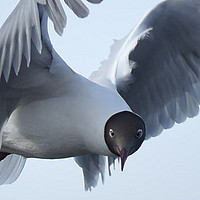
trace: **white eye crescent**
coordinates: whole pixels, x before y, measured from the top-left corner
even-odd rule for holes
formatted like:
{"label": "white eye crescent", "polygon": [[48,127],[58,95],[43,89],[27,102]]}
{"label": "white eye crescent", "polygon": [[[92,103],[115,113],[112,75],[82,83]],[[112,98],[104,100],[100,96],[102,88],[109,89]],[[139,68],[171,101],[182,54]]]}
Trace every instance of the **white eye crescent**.
{"label": "white eye crescent", "polygon": [[109,131],[109,136],[112,138],[116,137],[115,136],[115,134],[113,130],[111,128]]}
{"label": "white eye crescent", "polygon": [[142,129],[138,129],[136,135],[134,136],[138,139],[141,138],[143,134],[143,130]]}

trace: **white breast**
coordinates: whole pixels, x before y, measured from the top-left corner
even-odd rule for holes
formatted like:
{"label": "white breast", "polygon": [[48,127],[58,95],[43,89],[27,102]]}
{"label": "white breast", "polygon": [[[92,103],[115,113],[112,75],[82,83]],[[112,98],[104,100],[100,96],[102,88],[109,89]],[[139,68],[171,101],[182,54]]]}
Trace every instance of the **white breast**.
{"label": "white breast", "polygon": [[112,155],[105,144],[104,137],[104,126],[107,120],[115,113],[125,110],[130,110],[126,103],[124,101],[118,94],[91,82],[84,78],[79,78],[79,83],[73,84],[67,87],[67,90],[65,95],[33,102],[24,106],[20,106],[11,116],[3,131],[3,139],[2,150],[8,152],[19,154],[28,157],[53,158],[71,157],[72,156],[82,155],[89,152],[94,153],[108,155]]}

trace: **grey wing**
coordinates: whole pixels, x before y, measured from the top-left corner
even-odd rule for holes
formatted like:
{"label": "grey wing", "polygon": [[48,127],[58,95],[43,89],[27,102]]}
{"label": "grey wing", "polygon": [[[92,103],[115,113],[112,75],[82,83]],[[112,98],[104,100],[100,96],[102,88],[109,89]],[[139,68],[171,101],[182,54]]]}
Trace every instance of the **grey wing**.
{"label": "grey wing", "polygon": [[135,31],[149,29],[148,34],[139,39],[134,49],[128,54],[129,63],[134,63],[132,67],[129,82],[122,79],[117,82],[117,90],[130,106],[132,110],[142,116],[147,126],[147,139],[153,136],[159,135],[163,129],[171,128],[176,123],[181,123],[188,117],[194,117],[199,113],[200,95],[200,22],[200,14],[199,10],[200,6],[200,1],[192,0],[166,1],[157,6],[152,12],[148,14]]}
{"label": "grey wing", "polygon": [[136,28],[124,39],[116,43],[112,48],[110,57],[102,66],[99,71],[93,73],[91,77],[94,80],[106,86],[108,79],[115,88],[130,106],[132,110],[142,116],[145,122],[147,130],[146,139],[160,134],[162,130],[170,128],[176,123],[181,123],[188,117],[193,117],[198,114],[199,110],[200,96],[200,33],[200,1],[194,0],[183,0],[173,1],[169,0],[161,3],[149,13],[146,16]]}
{"label": "grey wing", "polygon": [[[50,65],[52,62],[54,53],[59,62],[63,62],[61,58],[56,54],[51,44],[48,34],[47,27],[47,18],[49,17],[53,22],[55,30],[58,34],[62,34],[64,28],[66,24],[66,16],[62,6],[59,0],[48,1],[46,0],[21,0],[0,29],[0,114],[0,144],[1,146],[2,130],[7,120],[16,107],[21,104],[29,102],[38,98],[45,98],[49,95],[54,95],[55,88],[50,87],[51,82],[58,81],[57,79],[51,80],[50,70]],[[0,162],[0,184],[11,183],[18,177],[24,166],[26,158],[16,155],[10,155]],[[78,0],[69,0],[65,2],[69,5],[74,5],[70,8],[80,17],[85,17],[88,13],[87,7]],[[46,88],[50,88],[49,93],[41,90],[41,88]],[[84,12],[84,16],[79,16],[79,8],[82,13]],[[98,3],[101,1],[91,0],[92,3]],[[81,3],[78,7],[77,3]]]}

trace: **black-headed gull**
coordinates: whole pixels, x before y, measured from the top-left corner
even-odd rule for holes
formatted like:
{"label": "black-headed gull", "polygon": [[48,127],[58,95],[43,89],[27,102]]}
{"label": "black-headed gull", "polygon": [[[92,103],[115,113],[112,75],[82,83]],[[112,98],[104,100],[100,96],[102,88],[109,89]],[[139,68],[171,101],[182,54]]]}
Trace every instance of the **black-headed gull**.
{"label": "black-headed gull", "polygon": [[[75,73],[69,68],[53,49],[49,39],[46,24],[47,14],[53,20],[56,31],[61,34],[65,25],[65,15],[59,2],[52,4],[47,1],[28,1],[22,0],[1,29],[0,47],[1,51],[1,68],[3,73],[0,87],[1,97],[1,123],[3,127],[1,131],[2,141],[1,154],[2,158],[1,167],[7,169],[1,175],[1,183],[13,182],[21,172],[25,161],[23,157],[58,158],[77,156],[76,161],[83,169],[86,189],[96,185],[99,173],[103,176],[105,161],[104,155],[108,156],[109,164],[113,163],[113,156],[121,156],[122,169],[127,156],[137,150],[144,140],[145,132],[144,120],[146,127],[146,138],[158,135],[165,128],[170,128],[175,122],[180,123],[188,117],[194,117],[198,112],[199,95],[198,68],[198,22],[192,19],[199,17],[198,8],[198,1],[167,1],[161,4],[154,10],[123,40],[116,43],[112,48],[110,57],[97,72],[93,73],[90,81]],[[79,17],[79,7],[70,3],[74,1],[66,1]],[[197,27],[196,33],[190,31],[190,26]],[[180,19],[186,16],[188,23],[184,24]],[[190,35],[191,41],[187,42],[185,37]],[[86,12],[86,8],[79,4]],[[82,18],[87,14],[80,14]],[[180,7],[188,10],[179,10]],[[11,153],[18,154],[6,156]],[[197,6],[192,5],[196,2]]]}

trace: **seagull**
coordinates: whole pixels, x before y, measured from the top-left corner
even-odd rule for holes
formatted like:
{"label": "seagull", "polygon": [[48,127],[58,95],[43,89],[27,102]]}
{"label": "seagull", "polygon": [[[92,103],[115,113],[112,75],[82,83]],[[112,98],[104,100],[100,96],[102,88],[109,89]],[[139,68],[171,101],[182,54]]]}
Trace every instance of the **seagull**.
{"label": "seagull", "polygon": [[[30,0],[31,1],[21,0],[0,30],[0,63],[1,75],[0,88],[1,102],[0,106],[1,114],[0,122],[1,126],[0,173],[0,183],[5,184],[14,182],[20,174],[24,166],[26,159],[30,157],[48,159],[53,159],[73,157],[83,171],[86,190],[96,186],[100,174],[104,180],[105,157],[107,157],[109,166],[114,163],[116,158],[121,157],[121,169],[123,170],[127,157],[137,151],[145,140],[158,135],[165,129],[171,128],[175,123],[181,123],[188,117],[193,117],[198,114],[200,98],[199,93],[199,70],[198,65],[200,57],[198,53],[199,40],[198,36],[200,24],[198,22],[200,2],[192,0],[164,1],[146,15],[142,21],[123,39],[112,46],[110,56],[102,65],[100,69],[96,71],[87,79],[73,71],[61,58],[53,47],[48,34],[47,21],[49,17],[53,22],[55,30],[61,36],[66,23],[66,17],[60,1]],[[64,0],[66,4],[80,17],[88,16],[88,10],[81,1]],[[100,1],[90,0],[91,3],[100,3]]]}

